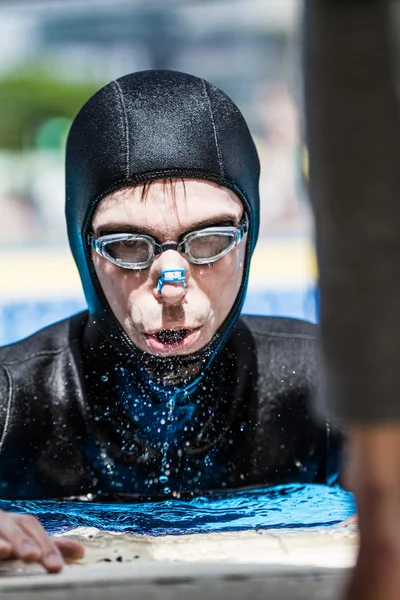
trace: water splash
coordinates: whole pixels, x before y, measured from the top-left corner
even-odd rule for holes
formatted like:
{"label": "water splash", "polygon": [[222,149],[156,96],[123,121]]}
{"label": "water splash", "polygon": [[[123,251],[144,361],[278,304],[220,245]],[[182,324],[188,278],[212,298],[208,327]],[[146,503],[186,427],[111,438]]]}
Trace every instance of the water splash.
{"label": "water splash", "polygon": [[203,376],[198,376],[194,380],[190,380],[184,385],[179,387],[173,386],[166,386],[159,382],[152,380],[148,375],[147,384],[153,393],[160,399],[165,406],[161,419],[153,416],[153,421],[158,423],[159,445],[161,452],[160,471],[157,479],[159,483],[163,485],[162,491],[167,495],[171,493],[171,489],[168,484],[172,467],[179,466],[170,464],[172,459],[169,452],[170,447],[176,443],[176,436],[179,429],[183,429],[188,417],[193,414],[194,406],[186,406],[190,410],[181,424],[180,419],[176,412],[177,404],[181,404],[181,411],[185,409],[185,404],[187,404],[187,398],[196,391]]}
{"label": "water splash", "polygon": [[162,535],[174,535],[257,529],[305,527],[333,525],[349,517],[355,512],[355,508],[352,495],[337,486],[331,487],[320,485],[287,485],[264,489],[197,497],[189,501],[175,500],[167,500],[159,502],[128,504],[113,504],[93,502],[41,501],[0,501],[0,510],[35,514],[49,533],[60,533],[79,526],[94,527],[105,530],[157,536]]}

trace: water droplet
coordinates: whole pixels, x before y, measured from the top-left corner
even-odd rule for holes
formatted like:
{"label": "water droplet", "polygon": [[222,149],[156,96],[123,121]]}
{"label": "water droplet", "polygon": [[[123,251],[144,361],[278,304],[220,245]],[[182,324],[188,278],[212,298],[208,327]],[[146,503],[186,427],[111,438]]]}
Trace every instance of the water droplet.
{"label": "water droplet", "polygon": [[163,490],[165,494],[167,494],[171,492],[171,489],[169,487],[165,487],[164,490]]}
{"label": "water droplet", "polygon": [[108,377],[107,375],[103,375],[101,378],[103,382],[107,382],[108,381]]}
{"label": "water droplet", "polygon": [[162,485],[163,484],[167,483],[168,480],[168,476],[164,475],[162,475],[159,477],[159,481]]}

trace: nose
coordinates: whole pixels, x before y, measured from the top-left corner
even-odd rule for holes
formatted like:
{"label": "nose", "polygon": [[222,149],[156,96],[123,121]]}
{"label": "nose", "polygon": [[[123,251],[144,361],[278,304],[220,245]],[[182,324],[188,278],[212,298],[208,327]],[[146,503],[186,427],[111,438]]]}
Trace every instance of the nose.
{"label": "nose", "polygon": [[164,301],[169,304],[180,304],[185,296],[186,294],[186,289],[182,283],[165,283],[162,288],[160,293]]}
{"label": "nose", "polygon": [[[154,262],[159,264],[157,264],[156,276],[157,280],[156,285],[156,294],[163,299],[166,304],[180,304],[183,300],[187,292],[187,282],[186,280],[188,272],[187,267],[187,262],[182,255],[174,250],[167,250]],[[177,279],[181,279],[181,281],[173,281]]]}

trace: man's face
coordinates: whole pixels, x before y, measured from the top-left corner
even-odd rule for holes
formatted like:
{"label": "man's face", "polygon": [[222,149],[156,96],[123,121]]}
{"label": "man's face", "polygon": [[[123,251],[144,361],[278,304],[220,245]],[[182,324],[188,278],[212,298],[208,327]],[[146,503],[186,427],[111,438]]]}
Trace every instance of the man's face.
{"label": "man's face", "polygon": [[[190,354],[199,350],[209,342],[226,318],[236,299],[242,280],[247,234],[241,243],[227,254],[214,263],[201,265],[191,264],[183,254],[171,248],[156,256],[151,266],[141,271],[125,269],[112,263],[92,250],[92,257],[96,273],[107,300],[118,321],[131,340],[137,347],[150,354],[161,356]],[[160,181],[151,183],[144,200],[141,186],[128,190],[121,190],[103,199],[97,207],[92,222],[92,231],[96,237],[113,233],[144,233],[156,239],[158,243],[176,242],[186,233],[212,226],[238,226],[243,216],[243,205],[236,195],[226,188],[207,182],[188,179],[184,183],[176,179],[171,187]],[[185,269],[187,289],[180,283],[165,283],[160,293],[156,287],[162,272],[169,269]]]}

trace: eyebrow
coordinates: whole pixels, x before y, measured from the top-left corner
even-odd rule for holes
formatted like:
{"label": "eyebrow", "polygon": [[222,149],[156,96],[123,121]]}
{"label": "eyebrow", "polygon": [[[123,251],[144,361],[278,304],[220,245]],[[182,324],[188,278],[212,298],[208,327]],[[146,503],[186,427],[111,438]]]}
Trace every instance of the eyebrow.
{"label": "eyebrow", "polygon": [[[99,224],[94,230],[95,235],[105,235],[109,233],[128,233],[148,235],[157,238],[160,232],[155,230],[150,226],[146,227],[129,224],[123,222],[108,221]],[[189,226],[186,230],[182,232],[180,237],[190,232],[209,227],[216,226],[228,225],[233,223],[236,227],[239,221],[238,216],[230,213],[225,213],[208,219],[197,222]]]}

